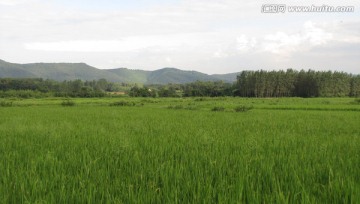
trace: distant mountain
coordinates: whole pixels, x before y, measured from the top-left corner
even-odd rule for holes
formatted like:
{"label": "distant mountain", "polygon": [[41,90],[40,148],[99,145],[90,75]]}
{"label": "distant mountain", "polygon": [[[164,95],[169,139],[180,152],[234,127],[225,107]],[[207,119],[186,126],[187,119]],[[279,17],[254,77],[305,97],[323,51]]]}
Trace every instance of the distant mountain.
{"label": "distant mountain", "polygon": [[236,81],[237,77],[240,73],[241,72],[234,72],[236,73],[220,74],[214,74],[210,76],[212,76],[219,80],[225,81],[228,82],[232,82]]}
{"label": "distant mountain", "polygon": [[111,69],[103,70],[109,72],[117,76],[121,77],[121,79],[119,81],[127,83],[139,83],[143,84],[147,83],[148,79],[149,74],[150,76],[151,71],[139,70],[135,70],[124,68],[119,68],[115,69]]}
{"label": "distant mountain", "polygon": [[236,81],[236,75],[239,73],[221,74],[210,75],[195,71],[186,71],[174,68],[165,68],[153,71],[135,70],[125,68],[109,69],[98,69],[83,63],[42,63],[20,64],[11,63],[1,60],[0,61],[0,78],[39,78],[50,79],[58,81],[81,79],[82,80],[97,80],[103,78],[109,81],[116,82],[150,84],[162,84],[173,83],[175,84],[188,83],[196,81],[217,81],[221,80],[225,82],[232,82]]}
{"label": "distant mountain", "polygon": [[79,79],[84,80],[95,80],[99,79],[104,78],[110,81],[120,81],[121,78],[113,74],[90,66],[84,63],[42,63],[22,64],[18,64],[10,63],[0,60],[0,78],[36,78],[40,78],[56,80],[58,81]]}
{"label": "distant mountain", "polygon": [[173,68],[164,68],[158,70],[152,71],[148,77],[148,79],[147,83],[152,84],[163,84],[172,83],[176,82],[181,84],[186,83],[188,83],[196,81],[218,81],[219,79],[203,73],[195,71],[185,71]]}
{"label": "distant mountain", "polygon": [[22,65],[18,64],[14,64],[6,62],[2,60],[0,60],[0,78],[8,77],[9,78],[29,78],[36,77],[36,75],[25,69],[24,68]]}

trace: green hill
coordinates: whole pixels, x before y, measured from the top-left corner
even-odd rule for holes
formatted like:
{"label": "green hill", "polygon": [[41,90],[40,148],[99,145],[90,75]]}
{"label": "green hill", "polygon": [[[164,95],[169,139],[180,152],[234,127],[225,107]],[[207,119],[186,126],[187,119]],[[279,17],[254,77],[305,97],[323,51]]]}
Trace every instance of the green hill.
{"label": "green hill", "polygon": [[211,76],[200,72],[194,71],[185,71],[173,68],[165,68],[153,71],[152,71],[148,77],[147,83],[150,84],[163,84],[172,83],[176,82],[180,84],[184,83],[188,83],[196,81],[213,81],[220,80],[213,77]]}
{"label": "green hill", "polygon": [[232,82],[236,81],[237,75],[241,74],[239,73],[241,72],[234,72],[236,73],[220,74],[216,74],[210,75],[218,79],[219,80],[220,80],[228,82]]}
{"label": "green hill", "polygon": [[122,82],[129,83],[139,83],[143,84],[147,83],[148,77],[151,72],[152,71],[139,70],[135,70],[124,68],[119,68],[115,69],[109,69],[105,70],[116,75],[122,78],[120,81]]}
{"label": "green hill", "polygon": [[109,81],[116,82],[150,84],[162,84],[173,83],[175,84],[188,83],[196,81],[217,81],[221,80],[225,82],[235,82],[237,73],[226,74],[222,75],[210,75],[195,71],[186,71],[174,68],[165,68],[153,71],[135,70],[125,68],[109,69],[98,69],[83,63],[42,63],[20,64],[11,63],[0,60],[0,78],[37,78],[50,79],[58,81],[81,79],[82,80],[96,80],[104,78]]}
{"label": "green hill", "polygon": [[84,63],[42,63],[22,64],[18,64],[10,63],[0,60],[0,78],[40,78],[56,80],[58,81],[79,79],[84,80],[95,80],[99,79],[104,78],[110,81],[121,81],[121,77],[120,77],[109,72],[92,67]]}
{"label": "green hill", "polygon": [[47,79],[51,79],[59,81],[80,79],[83,80],[97,80],[103,78],[114,82],[123,80],[122,78],[109,72],[92,67],[84,63],[37,63],[33,64],[27,64],[23,65],[24,68],[39,77]]}
{"label": "green hill", "polygon": [[32,78],[37,77],[36,75],[25,69],[24,68],[22,65],[18,64],[9,63],[2,60],[0,60],[0,78]]}

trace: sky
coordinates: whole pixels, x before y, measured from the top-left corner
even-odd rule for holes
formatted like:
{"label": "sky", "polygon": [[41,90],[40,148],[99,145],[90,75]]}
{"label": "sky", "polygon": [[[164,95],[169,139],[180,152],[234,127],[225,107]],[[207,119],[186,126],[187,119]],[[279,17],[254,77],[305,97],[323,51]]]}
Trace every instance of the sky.
{"label": "sky", "polygon": [[[0,59],[15,63],[24,63],[45,62],[49,63],[68,62],[72,63],[83,62],[101,69],[107,69],[124,67],[132,69],[154,70],[166,67],[173,67],[185,70],[193,70],[211,74],[219,74],[237,72],[244,70],[269,70],[292,69],[334,70],[360,74],[360,0],[326,0],[308,1],[260,0],[254,1],[232,0],[83,0],[0,0]],[[331,6],[335,8],[349,6],[355,9],[351,12],[290,12],[289,7],[306,6],[312,7]],[[284,12],[270,13],[267,9],[269,4],[286,6]]]}

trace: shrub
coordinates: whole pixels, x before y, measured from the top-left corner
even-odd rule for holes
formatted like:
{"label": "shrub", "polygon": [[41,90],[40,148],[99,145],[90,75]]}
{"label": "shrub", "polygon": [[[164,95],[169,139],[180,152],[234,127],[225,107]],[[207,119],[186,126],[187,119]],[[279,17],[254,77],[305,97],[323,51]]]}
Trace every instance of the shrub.
{"label": "shrub", "polygon": [[238,106],[234,108],[235,112],[246,112],[254,108],[252,107],[254,106],[250,106],[242,105],[240,106]]}
{"label": "shrub", "polygon": [[189,105],[184,108],[187,110],[198,110],[199,108],[197,106]]}
{"label": "shrub", "polygon": [[146,103],[158,103],[161,101],[154,99],[156,100],[152,99],[142,99],[141,102]]}
{"label": "shrub", "polygon": [[204,98],[197,98],[193,101],[206,101],[206,99]]}
{"label": "shrub", "polygon": [[0,101],[0,107],[10,107],[14,104],[12,102],[2,101]]}
{"label": "shrub", "polygon": [[118,102],[111,103],[110,106],[135,106],[136,105],[135,102],[122,101],[118,101]]}
{"label": "shrub", "polygon": [[171,109],[176,109],[180,110],[178,109],[193,110],[198,110],[199,108],[197,106],[191,105],[184,106],[179,104],[180,105],[170,105],[166,108]]}
{"label": "shrub", "polygon": [[71,100],[67,99],[67,100],[62,101],[61,105],[64,106],[75,106],[75,102]]}
{"label": "shrub", "polygon": [[22,98],[42,98],[46,97],[51,96],[51,93],[43,93],[38,91],[28,90],[9,90],[7,91],[0,91],[0,98],[7,98],[11,97]]}
{"label": "shrub", "polygon": [[173,106],[172,105],[168,106],[168,109],[183,109],[184,108],[183,105],[177,105]]}
{"label": "shrub", "polygon": [[357,105],[359,104],[360,106],[360,98],[355,98],[354,100],[349,102],[350,104]]}
{"label": "shrub", "polygon": [[215,111],[223,111],[226,109],[224,107],[218,106],[216,107],[214,107],[210,110]]}

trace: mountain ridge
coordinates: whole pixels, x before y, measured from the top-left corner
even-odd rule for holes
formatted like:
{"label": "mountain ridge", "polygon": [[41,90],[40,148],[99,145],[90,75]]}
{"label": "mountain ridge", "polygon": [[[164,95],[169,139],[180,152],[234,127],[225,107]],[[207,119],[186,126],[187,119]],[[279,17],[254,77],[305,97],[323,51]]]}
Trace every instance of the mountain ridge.
{"label": "mountain ridge", "polygon": [[105,79],[112,82],[134,83],[147,84],[169,84],[167,83],[180,84],[189,83],[197,81],[222,81],[230,83],[236,81],[236,76],[240,73],[216,74],[210,75],[202,72],[177,69],[178,68],[167,67],[151,71],[144,70],[123,68],[105,69],[100,69],[91,66],[85,63],[38,63],[20,64],[7,62],[0,59],[0,78],[38,78],[49,79],[59,81],[80,79],[81,80],[92,80]]}

